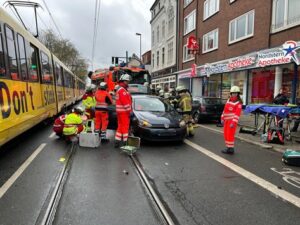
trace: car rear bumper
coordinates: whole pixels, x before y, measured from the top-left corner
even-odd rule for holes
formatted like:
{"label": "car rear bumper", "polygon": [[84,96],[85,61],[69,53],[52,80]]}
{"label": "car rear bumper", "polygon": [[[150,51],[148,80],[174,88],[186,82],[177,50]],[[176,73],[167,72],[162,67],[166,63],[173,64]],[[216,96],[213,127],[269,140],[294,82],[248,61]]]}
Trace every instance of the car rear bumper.
{"label": "car rear bumper", "polygon": [[171,128],[167,129],[159,128],[150,128],[138,127],[137,131],[137,135],[142,139],[150,141],[180,141],[184,139],[186,135],[186,127],[180,128]]}

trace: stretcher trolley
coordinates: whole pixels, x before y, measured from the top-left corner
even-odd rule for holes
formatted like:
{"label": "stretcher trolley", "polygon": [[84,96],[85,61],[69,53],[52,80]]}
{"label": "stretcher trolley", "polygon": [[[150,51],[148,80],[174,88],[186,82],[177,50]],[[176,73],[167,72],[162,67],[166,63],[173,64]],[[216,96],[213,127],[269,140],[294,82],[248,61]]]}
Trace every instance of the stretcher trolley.
{"label": "stretcher trolley", "polygon": [[[296,110],[300,108],[296,106],[272,105],[258,104],[260,105],[250,105],[246,106],[245,110],[245,114],[249,113],[253,113],[255,115],[254,130],[256,134],[262,129],[262,140],[266,142],[284,144],[284,139],[291,140],[290,125],[291,121],[290,116],[292,111],[293,115]],[[259,125],[258,120],[259,117],[262,118],[262,122]]]}

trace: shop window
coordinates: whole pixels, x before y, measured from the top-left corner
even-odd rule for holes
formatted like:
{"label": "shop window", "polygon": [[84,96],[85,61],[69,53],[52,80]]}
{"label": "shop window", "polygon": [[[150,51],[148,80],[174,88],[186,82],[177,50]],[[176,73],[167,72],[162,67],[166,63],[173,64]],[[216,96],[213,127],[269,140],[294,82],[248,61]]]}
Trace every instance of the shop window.
{"label": "shop window", "polygon": [[221,79],[221,74],[216,74],[218,75],[212,75],[208,78],[207,83],[207,91],[206,95],[210,97],[221,97],[221,84],[222,86]]}
{"label": "shop window", "polygon": [[37,48],[31,45],[30,46],[30,50],[29,67],[29,80],[31,81],[35,81],[35,82],[39,80],[38,75],[38,52]]}
{"label": "shop window", "polygon": [[15,40],[14,31],[10,28],[7,26],[5,26],[6,38],[7,47],[8,55],[8,65],[9,73],[12,79],[15,80],[20,80],[20,76],[18,72],[17,56],[16,51]]}
{"label": "shop window", "polygon": [[6,76],[5,61],[4,57],[3,44],[1,32],[1,26],[0,29],[0,78],[4,77]]}
{"label": "shop window", "polygon": [[246,79],[246,71],[237,71],[239,72],[235,72],[227,73],[223,74],[222,81],[222,98],[223,100],[227,100],[230,95],[230,88],[233,86],[238,86],[240,89],[240,96],[243,101],[244,104],[246,104],[246,101],[244,89],[246,89],[247,82]]}
{"label": "shop window", "polygon": [[21,73],[22,80],[28,80],[28,76],[27,63],[27,59],[25,51],[25,46],[24,37],[19,34],[18,33],[17,37],[19,53],[19,57]]}
{"label": "shop window", "polygon": [[291,100],[292,94],[292,88],[294,76],[294,65],[292,64],[288,64],[290,65],[284,65],[283,69],[282,70],[282,87],[286,96],[289,100],[291,102],[292,102],[292,98]]}
{"label": "shop window", "polygon": [[298,66],[298,76],[296,90],[296,104],[300,105],[300,66]]}
{"label": "shop window", "polygon": [[230,44],[236,42],[250,37],[254,35],[254,10],[251,11],[238,17],[231,21],[230,20],[229,29],[230,33],[229,34],[229,42]]}
{"label": "shop window", "polygon": [[267,103],[272,104],[274,96],[274,92],[275,74],[275,68],[272,68],[268,70],[261,69],[253,70],[252,72],[252,76],[250,77],[252,85],[251,92],[249,96],[250,100],[249,102],[254,104],[261,103]]}

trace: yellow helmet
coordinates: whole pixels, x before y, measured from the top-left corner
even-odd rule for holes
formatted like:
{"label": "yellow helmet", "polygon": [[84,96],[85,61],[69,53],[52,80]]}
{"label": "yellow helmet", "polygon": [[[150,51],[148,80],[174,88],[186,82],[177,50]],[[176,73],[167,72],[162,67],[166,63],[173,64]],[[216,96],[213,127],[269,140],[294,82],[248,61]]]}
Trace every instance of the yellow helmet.
{"label": "yellow helmet", "polygon": [[240,88],[237,86],[232,86],[230,90],[230,93],[240,93]]}

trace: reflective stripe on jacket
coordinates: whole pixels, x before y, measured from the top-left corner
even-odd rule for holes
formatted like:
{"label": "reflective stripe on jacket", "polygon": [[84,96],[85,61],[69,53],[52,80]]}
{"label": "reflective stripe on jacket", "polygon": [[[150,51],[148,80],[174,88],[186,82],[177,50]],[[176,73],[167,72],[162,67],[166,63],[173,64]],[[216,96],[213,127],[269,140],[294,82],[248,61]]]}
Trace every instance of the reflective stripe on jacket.
{"label": "reflective stripe on jacket", "polygon": [[63,130],[63,134],[67,136],[77,134],[78,130],[78,126],[82,126],[82,122],[83,122],[81,118],[78,114],[74,113],[71,113],[66,116],[65,123]]}
{"label": "reflective stripe on jacket", "polygon": [[96,103],[95,98],[93,94],[94,93],[88,93],[84,94],[84,95],[82,99],[84,100],[82,102],[85,108],[88,109],[95,107]]}
{"label": "reflective stripe on jacket", "polygon": [[187,94],[183,94],[179,100],[179,106],[183,113],[186,112],[191,112],[192,110],[192,101],[190,95],[186,93]]}
{"label": "reflective stripe on jacket", "polygon": [[242,105],[239,101],[235,102],[228,100],[225,105],[224,108],[223,112],[221,116],[221,120],[232,120],[232,122],[238,123],[239,118],[241,114],[242,109]]}
{"label": "reflective stripe on jacket", "polygon": [[117,90],[116,95],[116,112],[119,113],[130,113],[132,110],[132,102],[130,93],[125,89],[125,88],[121,87]]}
{"label": "reflective stripe on jacket", "polygon": [[110,95],[107,91],[103,90],[97,90],[95,94],[96,105],[95,108],[97,110],[107,111],[108,105],[112,104],[112,99]]}

